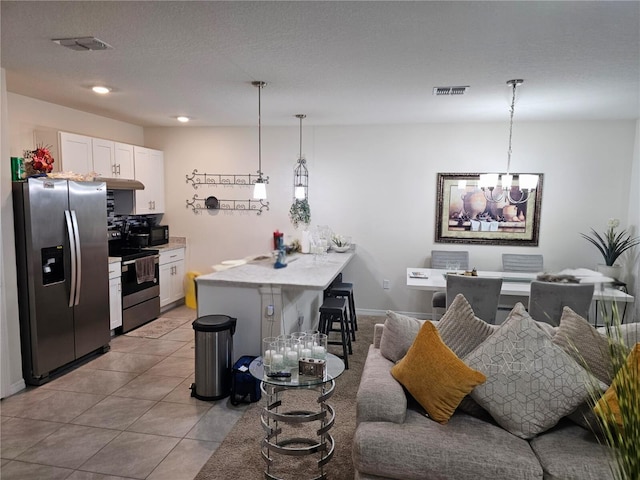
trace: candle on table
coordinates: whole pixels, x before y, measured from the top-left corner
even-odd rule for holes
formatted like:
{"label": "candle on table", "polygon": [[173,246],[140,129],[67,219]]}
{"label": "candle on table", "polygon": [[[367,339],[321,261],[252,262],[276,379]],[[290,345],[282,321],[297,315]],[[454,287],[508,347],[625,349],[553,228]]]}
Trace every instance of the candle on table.
{"label": "candle on table", "polygon": [[298,361],[298,355],[297,351],[293,350],[287,352],[287,361],[290,366],[296,366]]}
{"label": "candle on table", "polygon": [[272,359],[271,366],[274,368],[282,368],[284,365],[284,358],[283,354],[277,353],[273,353],[272,355]]}
{"label": "candle on table", "polygon": [[325,348],[322,346],[314,346],[313,349],[313,357],[319,359],[324,359],[325,357]]}
{"label": "candle on table", "polygon": [[310,358],[312,353],[311,349],[309,348],[304,348],[302,349],[300,354],[302,358]]}
{"label": "candle on table", "polygon": [[263,361],[264,365],[270,365],[272,361],[272,357],[274,353],[275,355],[275,350],[272,350],[270,349],[265,351]]}

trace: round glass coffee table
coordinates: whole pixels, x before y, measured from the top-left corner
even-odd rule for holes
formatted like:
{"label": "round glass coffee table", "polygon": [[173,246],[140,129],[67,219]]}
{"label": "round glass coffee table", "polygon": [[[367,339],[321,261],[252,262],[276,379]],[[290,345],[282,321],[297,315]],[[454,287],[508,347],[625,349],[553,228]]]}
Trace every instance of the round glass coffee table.
{"label": "round glass coffee table", "polygon": [[[262,357],[256,357],[249,366],[250,374],[261,382],[261,389],[266,401],[261,414],[261,424],[266,433],[261,445],[262,455],[266,463],[265,479],[274,480],[283,480],[283,478],[271,473],[271,468],[274,463],[274,453],[291,456],[304,456],[318,453],[320,457],[317,462],[318,474],[309,478],[316,480],[327,479],[324,467],[333,456],[335,444],[333,437],[328,433],[335,421],[335,410],[327,401],[335,392],[335,379],[344,372],[344,363],[340,358],[327,352],[324,376],[320,377],[299,374],[297,367],[287,369],[292,375],[286,378],[267,377],[268,367],[263,366]],[[315,410],[284,410],[283,402],[286,392],[295,389],[309,389],[318,391],[317,403],[319,407]],[[296,436],[296,426],[312,422],[319,422],[319,427],[316,431],[316,438],[312,438]]]}

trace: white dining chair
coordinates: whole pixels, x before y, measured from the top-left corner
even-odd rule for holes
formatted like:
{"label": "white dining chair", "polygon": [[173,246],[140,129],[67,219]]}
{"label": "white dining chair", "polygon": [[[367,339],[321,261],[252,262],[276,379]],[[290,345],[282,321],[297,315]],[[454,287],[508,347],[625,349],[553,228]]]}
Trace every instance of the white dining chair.
{"label": "white dining chair", "polygon": [[530,272],[534,273],[543,271],[543,255],[539,254],[502,254],[502,261],[503,271],[508,272]]}
{"label": "white dining chair", "polygon": [[[469,251],[453,251],[431,250],[431,268],[438,269],[445,269],[450,268],[450,265],[457,265],[457,269],[468,270],[469,268]],[[446,292],[434,292],[432,299],[432,316],[434,320],[439,319],[444,313],[447,307],[446,302]]]}

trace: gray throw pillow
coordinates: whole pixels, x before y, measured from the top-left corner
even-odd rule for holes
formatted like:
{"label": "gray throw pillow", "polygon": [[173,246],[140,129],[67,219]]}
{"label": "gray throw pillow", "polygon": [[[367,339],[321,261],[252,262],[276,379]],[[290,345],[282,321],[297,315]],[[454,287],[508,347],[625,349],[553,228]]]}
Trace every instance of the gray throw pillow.
{"label": "gray throw pillow", "polygon": [[498,329],[498,326],[490,324],[476,317],[471,306],[462,294],[457,294],[450,306],[437,324],[438,331],[443,342],[460,358],[464,357],[489,337],[492,333]]}
{"label": "gray throw pillow", "polygon": [[387,317],[385,321],[383,333],[380,342],[380,353],[389,360],[395,363],[404,357],[413,343],[418,332],[424,321],[387,310]]}
{"label": "gray throw pillow", "polygon": [[529,439],[555,425],[561,418],[574,410],[589,397],[589,389],[595,380],[581,366],[559,347],[553,344],[549,336],[538,327],[528,314],[522,304],[518,303],[498,330],[467,356],[463,360],[471,367],[487,375],[487,381],[471,391],[471,397],[490,413],[497,423],[513,434],[525,439]]}
{"label": "gray throw pillow", "polygon": [[606,336],[600,333],[586,320],[571,309],[565,306],[560,320],[560,324],[552,342],[560,347],[588,371],[597,378],[608,385],[612,382],[613,375],[613,367],[609,351],[609,342]]}

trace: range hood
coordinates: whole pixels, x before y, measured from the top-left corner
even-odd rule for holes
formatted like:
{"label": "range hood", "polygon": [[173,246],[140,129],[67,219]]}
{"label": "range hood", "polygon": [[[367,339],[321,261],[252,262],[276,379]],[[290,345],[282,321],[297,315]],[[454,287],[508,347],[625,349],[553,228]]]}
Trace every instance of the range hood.
{"label": "range hood", "polygon": [[140,181],[129,179],[114,178],[100,177],[96,177],[94,181],[101,181],[106,183],[107,190],[144,190],[145,186]]}

